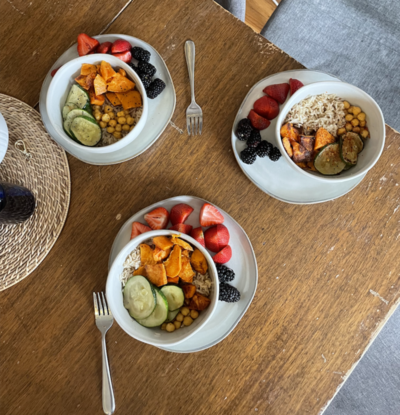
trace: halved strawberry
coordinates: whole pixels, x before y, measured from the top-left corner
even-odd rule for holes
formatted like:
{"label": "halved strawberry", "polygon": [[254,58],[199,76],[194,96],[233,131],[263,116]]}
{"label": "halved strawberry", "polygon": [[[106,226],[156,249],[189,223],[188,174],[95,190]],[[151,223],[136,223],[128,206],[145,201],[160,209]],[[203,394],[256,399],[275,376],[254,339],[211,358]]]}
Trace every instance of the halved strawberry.
{"label": "halved strawberry", "polygon": [[170,230],[174,230],[180,233],[184,233],[185,234],[190,235],[191,229],[192,231],[192,226],[187,224],[185,224],[179,223],[181,224],[177,224],[169,228]]}
{"label": "halved strawberry", "polygon": [[123,39],[119,39],[115,40],[111,47],[111,52],[112,54],[121,53],[128,51],[130,51],[132,47],[130,43],[127,41]]}
{"label": "halved strawberry", "polygon": [[270,125],[270,121],[263,117],[259,115],[253,110],[251,110],[247,118],[249,119],[253,127],[254,128],[258,130],[263,130],[265,129]]}
{"label": "halved strawberry", "polygon": [[156,230],[165,229],[168,223],[169,219],[169,215],[168,211],[164,208],[162,207],[158,207],[145,215],[144,218],[151,228],[151,229]]}
{"label": "halved strawberry", "polygon": [[222,214],[219,212],[217,208],[212,205],[208,203],[205,203],[202,207],[201,209],[199,218],[201,226],[205,227],[213,225],[221,224],[224,222],[224,218]]}
{"label": "halved strawberry", "polygon": [[186,204],[182,203],[176,205],[171,209],[170,214],[170,220],[173,226],[180,223],[184,223],[191,213],[192,213],[194,209],[190,206]]}
{"label": "halved strawberry", "polygon": [[206,230],[204,234],[206,248],[213,252],[218,252],[226,246],[228,245],[230,237],[228,229],[222,223],[217,225],[213,226]]}
{"label": "halved strawberry", "polygon": [[254,107],[254,111],[259,115],[269,120],[273,120],[279,113],[279,105],[276,100],[268,96],[264,96],[255,101],[255,102],[253,106]]}
{"label": "halved strawberry", "polygon": [[205,243],[204,234],[202,228],[203,227],[199,227],[194,229],[190,232],[190,236],[194,239],[204,247],[205,247]]}
{"label": "halved strawberry", "polygon": [[97,49],[97,53],[100,53],[105,54],[109,52],[111,52],[110,51],[112,44],[111,42],[104,42],[99,45]]}
{"label": "halved strawberry", "polygon": [[305,85],[300,81],[299,80],[290,78],[289,81],[290,88],[290,92],[291,96],[299,89]]}
{"label": "halved strawberry", "polygon": [[152,230],[151,228],[141,223],[137,222],[133,222],[132,225],[131,238],[129,239],[132,239],[139,235],[143,233],[148,232]]}
{"label": "halved strawberry", "polygon": [[54,77],[54,76],[61,67],[61,66],[57,68],[52,70],[51,72],[51,76]]}
{"label": "halved strawberry", "polygon": [[231,259],[232,255],[232,250],[230,246],[228,245],[225,247],[220,251],[213,257],[214,262],[220,264],[224,264],[228,262]]}
{"label": "halved strawberry", "polygon": [[124,62],[127,63],[131,62],[132,56],[130,51],[125,51],[127,52],[112,54],[112,55],[118,58]]}
{"label": "halved strawberry", "polygon": [[83,56],[88,54],[93,50],[99,45],[99,41],[91,37],[84,33],[82,33],[78,35],[77,42],[77,48],[79,56]]}
{"label": "halved strawberry", "polygon": [[290,87],[288,83],[283,83],[281,84],[276,84],[270,85],[265,88],[264,88],[263,92],[281,104],[283,104],[287,98]]}

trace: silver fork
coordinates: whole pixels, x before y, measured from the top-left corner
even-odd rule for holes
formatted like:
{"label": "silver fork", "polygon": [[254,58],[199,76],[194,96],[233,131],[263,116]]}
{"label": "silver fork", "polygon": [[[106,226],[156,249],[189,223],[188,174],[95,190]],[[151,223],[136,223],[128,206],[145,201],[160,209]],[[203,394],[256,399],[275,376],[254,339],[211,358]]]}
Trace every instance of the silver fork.
{"label": "silver fork", "polygon": [[188,135],[201,135],[202,131],[203,121],[203,114],[201,108],[195,101],[194,82],[195,60],[195,45],[193,41],[189,40],[185,42],[185,53],[189,76],[191,91],[191,103],[186,111],[186,116]]}
{"label": "silver fork", "polygon": [[110,415],[114,413],[115,409],[115,402],[107,354],[105,337],[106,333],[113,323],[113,316],[107,305],[103,292],[97,294],[93,292],[94,309],[96,326],[102,334],[102,404],[104,413]]}

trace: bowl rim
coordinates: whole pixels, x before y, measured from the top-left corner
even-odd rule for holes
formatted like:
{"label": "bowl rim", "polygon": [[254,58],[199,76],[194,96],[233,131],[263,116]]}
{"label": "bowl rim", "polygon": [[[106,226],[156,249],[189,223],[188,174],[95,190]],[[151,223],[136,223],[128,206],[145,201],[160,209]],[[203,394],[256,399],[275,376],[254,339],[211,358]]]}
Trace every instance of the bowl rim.
{"label": "bowl rim", "polygon": [[[51,80],[46,95],[46,109],[51,125],[58,131],[59,125],[56,126],[52,116],[50,114],[49,109],[51,100],[49,98],[58,81],[69,70],[71,66],[78,62],[84,61],[85,59],[96,60],[100,61],[105,60],[113,66],[118,65],[123,68],[135,83],[141,85],[142,91],[146,90],[138,74],[126,63],[112,55],[108,54],[101,54],[97,53],[95,54],[80,56],[69,61],[62,65]],[[134,129],[117,142],[103,147],[91,147],[82,145],[76,142],[63,131],[64,134],[59,134],[62,140],[67,140],[75,148],[95,154],[117,151],[125,146],[120,147],[120,143],[126,141],[125,139],[135,132],[135,129]],[[143,111],[140,119],[138,123],[135,127],[136,128],[140,123],[143,127],[147,120],[147,117],[149,102],[146,94],[141,93]],[[72,75],[66,75],[70,77]]]}
{"label": "bowl rim", "polygon": [[[212,258],[207,249],[189,235],[172,230],[166,229],[154,230],[143,233],[132,239],[126,244],[118,254],[109,269],[106,284],[106,296],[107,302],[113,314],[115,320],[124,332],[139,341],[158,347],[167,347],[176,345],[185,341],[204,327],[204,326],[213,316],[218,304],[219,292],[219,284],[217,268]],[[109,301],[110,297],[109,293],[111,284],[113,283],[112,271],[116,267],[124,262],[126,258],[125,250],[131,252],[141,243],[145,240],[150,239],[156,236],[161,236],[163,235],[176,235],[190,243],[200,250],[206,257],[209,268],[213,268],[213,275],[209,275],[213,281],[216,300],[211,302],[209,307],[212,307],[208,316],[204,318],[196,329],[182,339],[176,341],[164,342],[160,343],[153,340],[144,340],[134,332],[135,330],[130,324],[126,324],[119,319],[120,315],[112,310],[112,306],[113,300]],[[131,322],[134,322],[133,317]]]}
{"label": "bowl rim", "polygon": [[295,105],[294,102],[299,102],[308,97],[307,93],[302,99],[298,100],[297,99],[296,95],[292,95],[286,103],[281,108],[277,120],[275,128],[275,136],[278,143],[278,146],[285,159],[295,171],[302,174],[317,180],[332,183],[337,183],[351,180],[366,174],[377,162],[382,154],[385,143],[385,123],[383,114],[381,109],[375,100],[370,95],[360,88],[349,83],[340,80],[336,81],[322,81],[304,85],[301,89],[303,94],[316,87],[331,86],[337,86],[341,84],[360,93],[372,102],[378,111],[382,121],[382,126],[383,128],[381,132],[383,139],[379,150],[370,164],[364,167],[358,172],[345,177],[340,177],[340,175],[333,176],[313,175],[297,166],[288,155],[282,143],[280,132],[283,120],[286,116],[287,112],[287,108],[291,109]]}

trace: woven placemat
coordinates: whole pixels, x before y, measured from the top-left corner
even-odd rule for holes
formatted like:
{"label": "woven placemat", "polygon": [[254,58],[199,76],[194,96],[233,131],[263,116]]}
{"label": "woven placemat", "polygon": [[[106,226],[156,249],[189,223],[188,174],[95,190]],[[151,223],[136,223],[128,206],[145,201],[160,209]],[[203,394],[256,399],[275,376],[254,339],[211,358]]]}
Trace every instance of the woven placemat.
{"label": "woven placemat", "polygon": [[[47,133],[42,123],[39,113],[27,104],[6,95],[0,93],[0,110],[6,121],[9,131],[9,143],[7,152],[4,159],[0,164],[0,182],[8,182],[24,186],[31,190],[36,199],[36,211],[28,221],[18,225],[0,225],[0,292],[27,277],[40,264],[49,252],[60,234],[66,219],[70,198],[70,174],[67,158],[64,151]],[[15,144],[18,140],[17,147],[22,150],[24,143],[29,156],[17,149]]]}

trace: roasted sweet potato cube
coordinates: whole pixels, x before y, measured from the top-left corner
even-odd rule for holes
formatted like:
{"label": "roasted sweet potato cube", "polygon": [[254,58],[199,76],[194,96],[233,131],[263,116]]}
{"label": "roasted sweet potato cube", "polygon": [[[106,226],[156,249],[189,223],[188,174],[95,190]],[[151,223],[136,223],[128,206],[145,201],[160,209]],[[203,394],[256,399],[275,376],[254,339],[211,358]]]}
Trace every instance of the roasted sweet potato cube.
{"label": "roasted sweet potato cube", "polygon": [[153,242],[155,246],[163,250],[166,250],[173,247],[174,245],[174,244],[171,240],[171,239],[165,236],[159,236],[153,238]]}
{"label": "roasted sweet potato cube", "polygon": [[210,305],[211,301],[210,299],[198,293],[195,293],[191,300],[189,305],[189,309],[193,309],[199,311],[201,311],[205,309]]}
{"label": "roasted sweet potato cube", "polygon": [[104,61],[102,61],[100,65],[100,70],[98,70],[98,71],[106,82],[108,82],[116,73],[112,67],[108,62]]}
{"label": "roasted sweet potato cube", "polygon": [[[123,77],[121,74],[117,73],[116,74],[112,76],[112,78],[107,81],[107,89],[109,92],[113,92],[120,93],[129,91],[134,89],[135,87],[135,83],[130,80],[126,77]],[[120,96],[119,98],[122,103]]]}
{"label": "roasted sweet potato cube", "polygon": [[315,139],[314,150],[315,151],[323,147],[328,144],[335,142],[335,140],[334,136],[329,133],[328,131],[321,127],[316,133]]}
{"label": "roasted sweet potato cube", "polygon": [[78,84],[84,88],[84,89],[89,90],[90,88],[93,84],[93,79],[91,75],[91,74],[87,75],[79,75],[75,80]]}
{"label": "roasted sweet potato cube", "polygon": [[151,265],[156,264],[156,261],[154,259],[153,250],[149,245],[145,244],[140,244],[140,251],[141,261],[142,265]]}
{"label": "roasted sweet potato cube", "polygon": [[282,141],[283,145],[286,151],[291,158],[293,155],[293,151],[290,138],[284,137],[283,136]]}
{"label": "roasted sweet potato cube", "polygon": [[165,259],[169,256],[171,250],[169,247],[167,250],[163,250],[157,247],[154,248],[153,254],[154,260],[157,262],[159,262]]}
{"label": "roasted sweet potato cube", "polygon": [[147,275],[148,280],[152,283],[157,286],[162,286],[167,284],[167,281],[166,270],[163,264],[157,264],[153,265],[146,265],[145,267]]}
{"label": "roasted sweet potato cube", "polygon": [[313,171],[317,171],[314,165],[314,162],[313,161],[309,161],[307,164],[308,168]]}
{"label": "roasted sweet potato cube", "polygon": [[104,104],[105,100],[104,95],[96,96],[93,88],[92,88],[89,90],[90,102],[92,105],[98,105],[100,106]]}
{"label": "roasted sweet potato cube", "polygon": [[106,82],[101,75],[97,74],[96,78],[94,80],[94,87],[96,95],[98,96],[107,92],[107,84]]}
{"label": "roasted sweet potato cube", "polygon": [[182,258],[181,254],[182,248],[178,245],[174,245],[174,247],[169,257],[164,263],[166,270],[167,276],[171,278],[178,276],[181,270],[182,264]]}
{"label": "roasted sweet potato cube", "polygon": [[314,144],[315,138],[312,136],[300,136],[300,143],[305,149],[311,153],[314,151]]}
{"label": "roasted sweet potato cube", "polygon": [[145,266],[140,266],[138,269],[133,272],[134,277],[136,275],[140,275],[146,277],[147,277],[147,275],[146,271]]}
{"label": "roasted sweet potato cube", "polygon": [[88,75],[91,73],[97,73],[97,70],[96,65],[83,63],[81,67],[81,75]]}
{"label": "roasted sweet potato cube", "polygon": [[193,278],[195,274],[190,263],[190,259],[186,256],[182,256],[181,260],[182,266],[179,275],[182,281],[189,283],[193,282]]}
{"label": "roasted sweet potato cube", "polygon": [[181,287],[184,293],[185,298],[187,298],[189,299],[193,297],[196,292],[196,286],[192,284],[185,284],[181,286]]}
{"label": "roasted sweet potato cube", "polygon": [[182,250],[182,256],[184,256],[190,258],[190,251],[186,250]]}
{"label": "roasted sweet potato cube", "polygon": [[196,248],[193,252],[190,259],[191,264],[194,270],[198,272],[203,275],[207,272],[208,268],[208,264],[206,259],[202,252],[198,249]]}
{"label": "roasted sweet potato cube", "polygon": [[171,243],[172,241],[173,243],[181,246],[184,250],[193,251],[193,249],[191,245],[185,241],[179,238],[174,235],[173,235],[171,239]]}
{"label": "roasted sweet potato cube", "polygon": [[106,95],[108,99],[113,106],[120,106],[121,104],[121,103],[118,98],[116,94],[116,93],[111,92],[107,92]]}
{"label": "roasted sweet potato cube", "polygon": [[178,284],[179,282],[179,277],[177,277],[171,278],[167,277],[167,282],[173,284]]}
{"label": "roasted sweet potato cube", "polygon": [[292,141],[293,153],[293,160],[295,163],[306,162],[310,161],[312,158],[312,154],[308,151],[300,144],[296,142]]}
{"label": "roasted sweet potato cube", "polygon": [[298,142],[300,141],[299,136],[299,131],[290,123],[285,123],[281,128],[280,133],[282,137],[289,138]]}
{"label": "roasted sweet potato cube", "polygon": [[297,166],[303,169],[307,169],[307,164],[304,162],[299,162],[294,164],[298,165]]}

